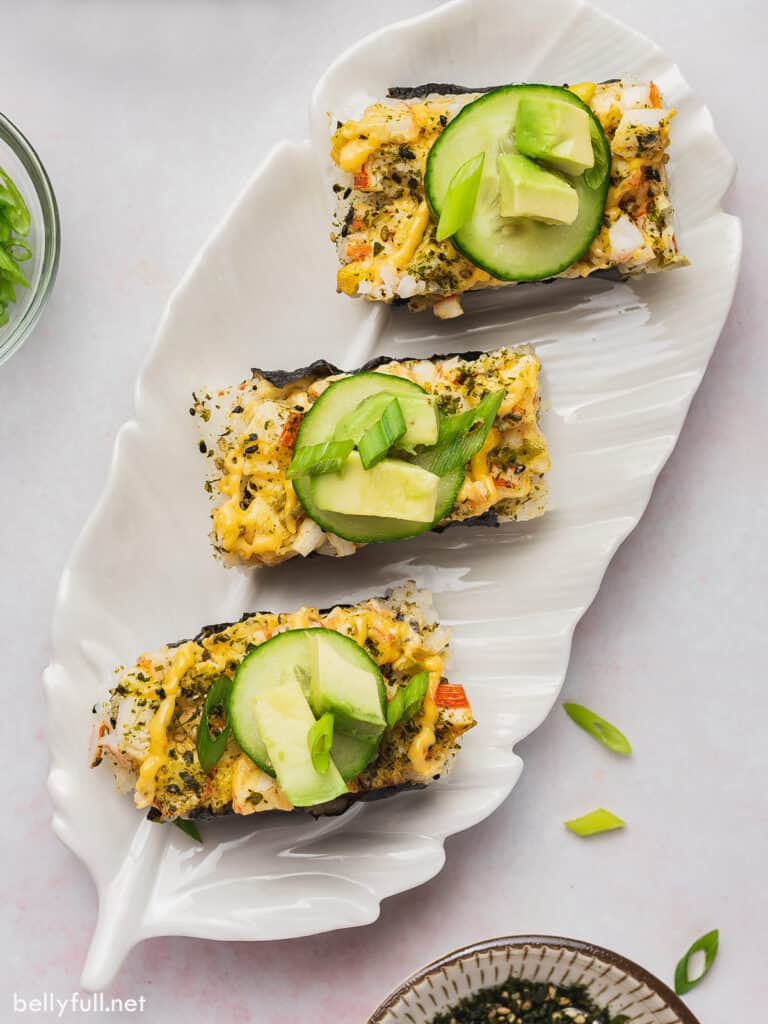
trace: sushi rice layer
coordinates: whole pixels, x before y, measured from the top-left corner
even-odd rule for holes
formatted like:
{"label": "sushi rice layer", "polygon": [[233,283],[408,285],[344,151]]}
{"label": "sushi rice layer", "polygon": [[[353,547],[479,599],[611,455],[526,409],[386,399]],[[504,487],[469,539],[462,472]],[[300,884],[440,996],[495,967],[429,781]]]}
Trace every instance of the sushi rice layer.
{"label": "sushi rice layer", "polygon": [[[450,119],[482,92],[427,93],[417,90],[392,90],[412,98],[391,98],[367,107],[360,119],[337,123],[330,150],[335,169],[335,209],[332,236],[340,263],[336,288],[347,295],[387,302],[407,300],[413,310],[431,306],[442,319],[462,314],[461,293],[506,284],[471,263],[447,240],[436,242],[435,223],[425,198],[424,175],[428,152]],[[568,278],[585,277],[597,271],[615,270],[622,274],[657,271],[686,263],[675,238],[667,170],[670,123],[676,111],[665,108],[656,84],[623,80],[600,83],[583,82],[569,87],[597,116],[609,140],[612,158],[611,177],[602,226],[583,259],[556,276]]]}
{"label": "sushi rice layer", "polygon": [[[212,544],[227,564],[276,565],[298,555],[321,554],[335,556],[352,555],[361,546],[325,532],[305,513],[286,474],[302,417],[332,381],[349,375],[324,362],[290,373],[252,370],[252,377],[234,388],[194,396],[192,410],[205,422],[206,438],[200,448],[213,464],[206,488],[216,501],[212,514]],[[533,518],[544,513],[546,492],[543,475],[551,468],[547,445],[538,423],[540,362],[531,350],[504,348],[484,353],[401,360],[382,357],[362,369],[410,379],[434,396],[443,413],[452,414],[476,406],[486,393],[503,389],[506,394],[485,445],[468,465],[465,479],[452,513],[439,525],[480,520],[488,524]]]}
{"label": "sushi rice layer", "polygon": [[380,666],[389,699],[418,672],[429,672],[429,684],[423,707],[414,718],[385,731],[378,754],[367,768],[348,783],[349,794],[312,810],[314,814],[341,813],[354,800],[390,795],[392,791],[423,786],[443,774],[459,747],[460,736],[474,725],[471,708],[460,686],[447,683],[444,675],[450,636],[437,622],[430,593],[409,582],[388,592],[386,596],[324,611],[309,607],[283,614],[260,612],[246,615],[238,622],[205,627],[195,639],[167,645],[155,653],[142,655],[134,666],[117,669],[117,680],[103,703],[96,707],[91,766],[108,761],[121,791],[133,790],[136,807],[149,809],[151,818],[168,820],[234,813],[245,815],[271,810],[294,810],[276,782],[241,751],[231,734],[225,754],[209,773],[202,770],[197,754],[197,735],[207,691],[223,675],[231,677],[248,652],[282,631],[315,627],[334,629],[358,642]]}

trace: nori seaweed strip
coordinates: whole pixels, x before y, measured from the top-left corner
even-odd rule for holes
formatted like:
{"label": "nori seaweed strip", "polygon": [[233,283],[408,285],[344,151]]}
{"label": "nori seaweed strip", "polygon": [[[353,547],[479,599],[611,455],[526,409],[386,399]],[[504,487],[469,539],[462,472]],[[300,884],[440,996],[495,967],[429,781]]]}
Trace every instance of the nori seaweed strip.
{"label": "nori seaweed strip", "polygon": [[452,83],[440,83],[431,82],[416,86],[392,86],[387,91],[387,98],[405,100],[423,98],[431,94],[448,95],[459,95],[477,93],[487,93],[499,88],[501,86],[468,87]]}
{"label": "nori seaweed strip", "polygon": [[259,368],[251,368],[252,378],[262,377],[274,386],[281,389],[292,385],[305,378],[323,379],[327,377],[345,373],[350,374],[375,371],[379,367],[390,363],[417,360],[436,362],[457,358],[470,362],[476,360],[487,353],[480,350],[472,350],[467,352],[435,353],[429,356],[408,356],[404,358],[386,355],[374,357],[357,369],[344,370],[323,359],[317,360],[306,366],[290,370],[266,370]]}
{"label": "nori seaweed strip", "polygon": [[[323,804],[306,807],[294,807],[291,812],[276,810],[263,811],[251,817],[256,817],[260,820],[266,815],[278,815],[283,816],[287,813],[308,813],[315,817],[339,816],[347,811],[356,802],[370,802],[391,797],[409,791],[416,791],[426,788],[426,783],[407,782],[402,784],[354,793],[343,794],[334,800]],[[224,818],[230,819],[233,813],[231,803],[223,806],[221,810],[214,812],[207,808],[201,808],[183,818],[175,819],[164,819],[156,807],[150,807],[146,816],[148,820],[158,823],[169,824],[176,820],[210,821],[215,819]]]}
{"label": "nori seaweed strip", "polygon": [[[503,87],[499,85],[482,87],[468,87],[452,83],[440,83],[430,82],[421,85],[413,86],[394,86],[389,88],[387,92],[387,98],[406,100],[424,98],[432,94],[445,95],[460,95],[476,93],[487,93]],[[616,77],[610,79],[602,80],[599,84],[611,84],[622,81]],[[569,84],[565,83],[563,87],[567,88]]]}

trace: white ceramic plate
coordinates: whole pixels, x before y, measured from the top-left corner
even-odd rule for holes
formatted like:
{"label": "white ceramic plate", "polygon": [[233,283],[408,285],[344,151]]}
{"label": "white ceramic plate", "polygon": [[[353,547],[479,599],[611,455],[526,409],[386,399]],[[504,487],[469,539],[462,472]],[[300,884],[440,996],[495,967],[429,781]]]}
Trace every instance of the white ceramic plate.
{"label": "white ceramic plate", "polygon": [[[53,662],[46,671],[54,828],[90,869],[99,891],[99,920],[82,979],[86,987],[104,987],[132,945],[148,936],[178,934],[227,939],[277,939],[372,922],[384,897],[418,885],[441,870],[444,838],[485,818],[509,794],[523,766],[512,748],[548,714],[564,679],[573,628],[595,595],[610,558],[643,513],[659,470],[672,450],[729,308],[740,258],[740,223],[719,209],[734,163],[715,136],[710,117],[669,60],[640,35],[576,0],[459,0],[423,17],[381,31],[347,52],[321,80],[312,103],[312,143],[279,145],[255,176],[174,294],[137,387],[135,418],[120,431],[106,488],[63,575],[55,616]],[[620,284],[598,280],[504,290],[469,298],[466,318],[447,323],[336,296],[323,167],[327,160],[327,116],[351,114],[392,85],[428,80],[479,83],[600,79],[625,74],[654,79],[679,114],[673,130],[672,175],[682,245],[692,261],[691,268]],[[221,821],[206,826],[202,849],[175,829],[150,824],[114,791],[110,773],[85,767],[91,708],[117,663],[249,608],[284,609],[360,598],[406,577],[433,588],[442,619],[455,629],[453,677],[467,685],[480,726],[469,736],[452,776],[426,791],[356,808],[338,820]],[[409,543],[372,547],[348,560],[298,563],[248,576],[222,569],[207,547],[208,509],[193,422],[186,412],[193,388],[239,381],[253,364],[293,368],[321,355],[350,368],[377,353],[412,355],[532,342],[545,364],[546,426],[553,457],[550,513],[538,522],[496,530],[458,529]],[[302,261],[296,261],[295,238],[302,238]]]}

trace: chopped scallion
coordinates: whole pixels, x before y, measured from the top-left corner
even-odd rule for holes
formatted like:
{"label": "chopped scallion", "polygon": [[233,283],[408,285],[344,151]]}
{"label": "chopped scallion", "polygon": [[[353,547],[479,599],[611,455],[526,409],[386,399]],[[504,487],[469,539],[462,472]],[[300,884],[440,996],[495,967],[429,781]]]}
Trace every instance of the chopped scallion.
{"label": "chopped scallion", "polygon": [[582,705],[574,703],[564,703],[563,708],[574,722],[605,746],[616,753],[629,756],[632,752],[630,743],[624,734],[608,721]]}
{"label": "chopped scallion", "polygon": [[[705,934],[695,941],[678,963],[675,970],[674,982],[675,990],[678,995],[684,995],[701,982],[711,968],[717,955],[719,944],[719,930],[715,929]],[[704,952],[704,966],[694,979],[690,977],[691,959],[699,952]]]}
{"label": "chopped scallion", "polygon": [[[215,681],[207,693],[197,735],[197,747],[198,759],[204,772],[209,772],[215,766],[226,750],[230,728],[228,719],[227,702],[233,681],[224,675]],[[217,709],[221,712],[220,717],[225,719],[224,727],[215,736],[211,733],[209,716]]]}
{"label": "chopped scallion", "polygon": [[382,412],[380,417],[372,426],[368,428],[359,440],[358,449],[364,469],[370,469],[385,457],[394,443],[406,433],[406,422],[399,401],[394,397],[386,406]]}
{"label": "chopped scallion", "polygon": [[422,707],[429,683],[429,674],[426,670],[412,677],[406,685],[399,688],[387,706],[386,718],[388,727],[392,728],[399,723],[409,721]]}
{"label": "chopped scallion", "polygon": [[355,445],[352,439],[342,441],[330,441],[298,448],[295,452],[286,474],[289,479],[306,475],[313,476],[338,471],[349,456]]}
{"label": "chopped scallion", "polygon": [[443,476],[455,469],[464,465],[481,450],[491,430],[501,404],[505,396],[505,391],[501,390],[486,395],[475,408],[465,412],[442,418],[437,444],[417,457],[416,462],[423,468],[439,476]]}
{"label": "chopped scallion", "polygon": [[196,823],[190,820],[178,818],[174,820],[173,824],[183,832],[197,842],[202,843],[203,841],[200,832]]}
{"label": "chopped scallion", "polygon": [[474,210],[482,178],[485,153],[481,152],[461,165],[452,178],[445,196],[436,232],[436,240],[441,241],[454,234],[470,220]]}
{"label": "chopped scallion", "polygon": [[309,731],[307,740],[313,766],[318,773],[323,774],[327,772],[330,766],[330,753],[333,741],[334,723],[334,715],[327,711],[316,721]]}
{"label": "chopped scallion", "polygon": [[601,808],[575,819],[564,822],[566,828],[580,836],[585,837],[625,827],[625,822],[609,811]]}

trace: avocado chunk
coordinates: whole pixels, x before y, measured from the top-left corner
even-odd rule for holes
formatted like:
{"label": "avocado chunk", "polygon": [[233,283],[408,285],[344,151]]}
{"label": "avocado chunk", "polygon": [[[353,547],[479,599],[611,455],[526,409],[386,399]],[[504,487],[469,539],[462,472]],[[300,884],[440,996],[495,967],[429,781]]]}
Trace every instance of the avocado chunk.
{"label": "avocado chunk", "polygon": [[525,217],[552,224],[572,224],[577,217],[579,206],[578,193],[564,178],[541,167],[528,157],[514,154],[501,154],[498,159],[500,190],[500,212],[503,217]]}
{"label": "avocado chunk", "polygon": [[438,432],[438,416],[436,407],[427,394],[409,396],[383,391],[367,397],[354,409],[340,420],[334,432],[334,440],[353,440],[357,445],[365,432],[379,420],[386,407],[393,399],[397,399],[406,424],[406,432],[397,443],[396,447],[410,450],[420,445],[432,446],[437,442]]}
{"label": "avocado chunk", "polygon": [[311,806],[332,800],[347,791],[347,787],[332,759],[327,771],[321,774],[314,768],[308,741],[309,732],[315,722],[310,706],[298,682],[291,680],[257,695],[254,704],[254,715],[260,735],[266,747],[281,788],[290,802],[296,806]]}
{"label": "avocado chunk", "polygon": [[579,106],[557,99],[546,99],[540,96],[521,97],[517,110],[515,122],[515,145],[517,150],[526,156],[539,159],[568,174],[578,175],[595,163],[590,131],[590,118],[588,112]]}
{"label": "avocado chunk", "polygon": [[310,703],[314,714],[318,717],[327,712],[334,714],[336,731],[362,739],[379,737],[386,725],[384,702],[383,683],[375,664],[366,657],[365,661],[354,652],[348,653],[349,638],[339,636],[338,641],[332,633],[322,632],[309,632],[312,660],[310,694]]}
{"label": "avocado chunk", "polygon": [[349,456],[338,473],[330,473],[319,476],[313,481],[313,499],[319,508],[329,512],[380,517],[419,522],[434,522],[439,477],[410,463],[386,458],[368,470],[364,469],[359,455],[355,450]]}

